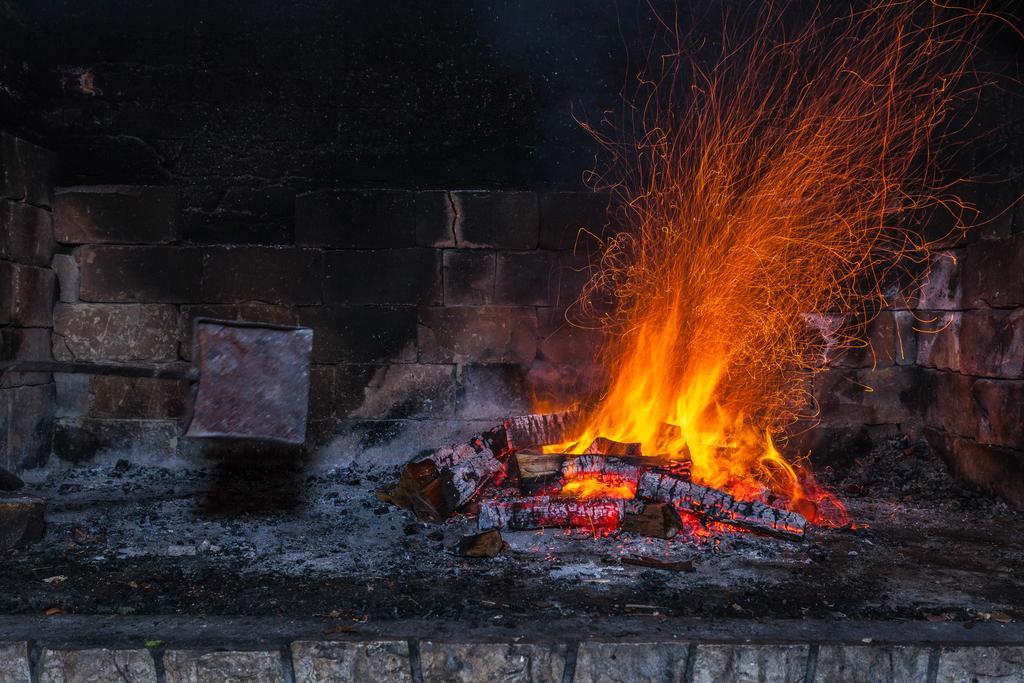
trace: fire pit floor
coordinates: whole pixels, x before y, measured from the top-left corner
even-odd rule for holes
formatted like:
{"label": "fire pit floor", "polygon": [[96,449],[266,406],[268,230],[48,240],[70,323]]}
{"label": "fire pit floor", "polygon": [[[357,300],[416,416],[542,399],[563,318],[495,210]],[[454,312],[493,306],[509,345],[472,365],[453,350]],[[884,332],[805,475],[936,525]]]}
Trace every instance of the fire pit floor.
{"label": "fire pit floor", "polygon": [[[668,541],[617,536],[599,538],[556,530],[503,534],[510,548],[494,559],[468,559],[447,548],[476,527],[471,519],[434,527],[376,499],[373,490],[394,478],[394,471],[345,470],[310,475],[282,472],[280,464],[187,470],[120,464],[77,468],[53,473],[27,488],[50,501],[49,527],[45,542],[0,557],[0,613],[40,615],[46,611],[98,615],[279,615],[328,618],[349,624],[401,619],[458,620],[494,625],[527,625],[540,619],[600,616],[787,618],[917,620],[970,622],[1024,618],[1024,520],[1001,503],[966,491],[947,477],[930,453],[910,454],[893,444],[861,457],[833,477],[859,528],[811,530],[803,543],[724,532],[698,541],[679,537]],[[673,562],[693,559],[693,572],[622,563],[629,556]]]}

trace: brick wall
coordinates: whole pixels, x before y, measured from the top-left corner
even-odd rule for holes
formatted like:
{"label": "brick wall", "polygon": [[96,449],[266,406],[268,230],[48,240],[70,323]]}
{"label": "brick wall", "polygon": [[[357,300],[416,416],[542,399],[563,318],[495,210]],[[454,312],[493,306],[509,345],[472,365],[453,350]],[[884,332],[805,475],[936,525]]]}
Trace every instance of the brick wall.
{"label": "brick wall", "polygon": [[[315,330],[311,406],[312,446],[349,427],[389,438],[412,423],[451,424],[495,420],[530,407],[532,392],[553,401],[585,394],[600,376],[593,364],[596,335],[565,325],[563,308],[578,296],[585,259],[573,250],[577,229],[603,227],[606,197],[584,193],[350,190],[316,191],[295,196],[294,246],[195,245],[182,240],[178,192],[170,187],[91,186],[59,188],[54,195],[55,235],[61,250],[53,262],[60,279],[60,301],[54,310],[54,357],[67,360],[159,362],[190,359],[191,322],[199,315],[309,326]],[[180,453],[176,422],[185,411],[185,385],[160,380],[59,376],[55,455],[75,462],[144,444],[148,454],[163,457]]]}
{"label": "brick wall", "polygon": [[[26,141],[5,133],[0,133],[0,360],[50,360],[53,305],[56,293],[56,279],[49,265],[55,248],[52,231],[51,188],[55,164],[50,153]],[[0,381],[0,467],[16,470],[45,463],[49,455],[54,410],[55,388],[52,375],[43,373],[8,374]]]}

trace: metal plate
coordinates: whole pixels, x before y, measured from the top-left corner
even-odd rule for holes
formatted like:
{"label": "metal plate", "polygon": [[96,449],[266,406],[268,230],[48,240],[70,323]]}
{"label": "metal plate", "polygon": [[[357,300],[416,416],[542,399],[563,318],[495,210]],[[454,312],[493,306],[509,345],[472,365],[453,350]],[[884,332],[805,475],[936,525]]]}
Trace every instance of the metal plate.
{"label": "metal plate", "polygon": [[194,324],[194,358],[200,373],[186,436],[196,438],[258,439],[289,444],[302,444],[305,440],[308,408],[313,331],[308,328],[277,326],[198,318]]}

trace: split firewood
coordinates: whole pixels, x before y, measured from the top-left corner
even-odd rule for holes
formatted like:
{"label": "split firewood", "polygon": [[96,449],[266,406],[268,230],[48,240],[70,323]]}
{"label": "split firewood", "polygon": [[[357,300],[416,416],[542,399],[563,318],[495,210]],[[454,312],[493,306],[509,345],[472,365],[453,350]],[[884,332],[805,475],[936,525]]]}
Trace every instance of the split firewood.
{"label": "split firewood", "polygon": [[638,456],[642,455],[640,443],[625,443],[616,441],[603,437],[597,437],[584,452],[588,454],[594,454],[610,456]]}
{"label": "split firewood", "polygon": [[533,493],[547,488],[560,489],[567,481],[588,477],[602,478],[630,483],[635,487],[642,473],[653,468],[671,468],[678,476],[687,476],[690,463],[684,461],[680,462],[663,456],[605,456],[593,454],[560,454],[519,451],[512,456],[510,463],[510,474],[517,478],[519,489],[526,493]]}
{"label": "split firewood", "polygon": [[638,510],[634,507],[626,510],[620,523],[620,530],[627,532],[648,537],[667,539],[673,538],[679,531],[682,525],[680,517],[674,506],[668,503],[647,503]]}
{"label": "split firewood", "polygon": [[512,417],[504,422],[508,443],[508,448],[512,449],[559,444],[571,441],[580,425],[581,415],[577,410],[546,414],[535,414]]}
{"label": "split firewood", "polygon": [[468,557],[492,558],[500,554],[506,545],[498,529],[490,529],[480,533],[464,536],[459,540],[457,548],[459,554]]}
{"label": "split firewood", "polygon": [[806,520],[802,515],[758,502],[738,501],[729,494],[719,490],[697,484],[671,473],[653,471],[644,473],[640,478],[636,496],[643,499],[672,503],[678,510],[692,513],[708,521],[716,521],[752,531],[798,540],[803,538]]}
{"label": "split firewood", "polygon": [[545,528],[579,528],[587,530],[611,531],[616,529],[655,538],[671,538],[681,529],[681,521],[678,514],[671,505],[623,499],[579,499],[551,496],[536,496],[499,501],[490,500],[480,503],[479,529],[502,529],[510,531],[520,531]]}

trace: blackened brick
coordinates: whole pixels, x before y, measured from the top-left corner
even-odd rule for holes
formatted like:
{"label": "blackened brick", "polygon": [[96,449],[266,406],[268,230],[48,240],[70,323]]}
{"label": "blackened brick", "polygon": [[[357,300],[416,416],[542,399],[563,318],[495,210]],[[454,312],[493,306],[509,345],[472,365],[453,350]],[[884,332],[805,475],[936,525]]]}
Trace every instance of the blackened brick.
{"label": "blackened brick", "polygon": [[407,249],[351,250],[328,252],[325,256],[324,301],[330,304],[436,304],[441,303],[441,250],[420,248]]}
{"label": "blackened brick", "polygon": [[1011,379],[1024,379],[1024,309],[1008,310],[996,310],[982,309],[963,313],[959,333],[960,371],[971,375]]}
{"label": "blackened brick", "polygon": [[120,246],[89,245],[78,248],[75,254],[80,274],[80,300],[91,302],[191,303],[201,300],[202,290],[203,255],[201,249],[164,246]]}
{"label": "blackened brick", "polygon": [[550,192],[540,194],[539,207],[539,247],[549,249],[567,249],[573,247],[580,232],[585,231],[596,236],[603,235],[607,221],[607,210],[609,199],[608,195],[589,192]]}
{"label": "blackened brick", "polygon": [[549,293],[555,272],[555,261],[553,252],[540,251],[528,252],[499,252],[497,256],[494,301],[498,304],[529,305],[545,306],[549,304]]}
{"label": "blackened brick", "polygon": [[53,432],[53,454],[64,460],[76,463],[87,462],[105,454],[121,456],[142,451],[155,462],[166,461],[177,456],[180,428],[175,420],[129,420],[84,418],[63,418],[56,421]]}
{"label": "blackened brick", "polygon": [[310,371],[309,419],[314,421],[333,417],[335,365],[313,365]]}
{"label": "blackened brick", "polygon": [[925,430],[927,441],[942,457],[956,476],[973,484],[979,488],[1004,497],[1018,507],[1024,508],[1024,451],[1002,447],[982,444],[971,439],[955,437],[936,429]]}
{"label": "blackened brick", "polygon": [[456,215],[455,228],[457,246],[465,248],[536,249],[539,240],[538,203],[536,192],[451,192]]}
{"label": "blackened brick", "polygon": [[51,203],[51,191],[56,165],[56,156],[49,151],[6,133],[0,133],[0,197],[26,201],[37,206],[49,207]]}
{"label": "blackened brick", "polygon": [[951,250],[933,254],[929,275],[923,284],[917,297],[916,307],[925,310],[957,310],[962,308],[963,297],[962,278],[964,251],[960,250]]}
{"label": "blackened brick", "polygon": [[182,382],[143,378],[132,378],[94,375],[89,377],[89,417],[137,419],[154,418],[177,418],[184,414],[189,384]]}
{"label": "blackened brick", "polygon": [[[51,351],[51,330],[47,328],[9,328],[0,328],[0,360],[48,361],[52,360]],[[0,382],[4,386],[10,386],[44,384],[52,381],[52,375],[48,373],[9,373],[2,374]]]}
{"label": "blackened brick", "polygon": [[16,264],[0,260],[0,324],[12,324],[29,327],[44,327],[52,325],[52,310],[56,295],[56,277],[51,270],[32,266]]}
{"label": "blackened brick", "polygon": [[77,261],[72,255],[64,254],[55,254],[50,265],[58,280],[59,300],[63,303],[74,303],[79,301],[80,283],[80,273]]}
{"label": "blackened brick", "polygon": [[419,246],[430,247],[456,247],[455,234],[455,214],[453,204],[449,193],[445,191],[416,192],[415,199],[415,212],[416,242]]}
{"label": "blackened brick", "polygon": [[979,408],[978,413],[979,417],[978,442],[987,444],[1010,447],[1024,450],[1024,380],[980,379],[973,384],[973,396]]}
{"label": "blackened brick", "polygon": [[387,360],[408,361],[415,360],[416,326],[416,308],[411,306],[319,306],[300,309],[300,323],[314,328],[314,341],[313,360],[318,363],[370,363]]}
{"label": "blackened brick", "polygon": [[484,365],[468,364],[459,367],[459,396],[457,417],[464,419],[482,419],[499,421],[511,415],[530,413],[532,407],[531,392],[526,380],[526,369],[521,365],[499,364]]}
{"label": "blackened brick", "polygon": [[[403,419],[433,417],[450,418],[455,411],[456,395],[455,365],[402,363],[382,366],[373,373],[363,390],[363,399],[358,406],[347,413],[339,416],[369,419]],[[339,373],[347,366],[338,366]]]}
{"label": "blackened brick", "polygon": [[548,280],[548,299],[553,306],[563,309],[573,305],[580,297],[585,285],[593,273],[587,257],[581,253],[562,252],[558,256]]}
{"label": "blackened brick", "polygon": [[206,249],[202,284],[203,300],[212,303],[232,303],[248,301],[258,301],[282,304],[318,304],[322,299],[323,256],[321,251],[312,249],[261,247],[224,247]]}
{"label": "blackened brick", "polygon": [[181,307],[180,324],[180,351],[182,358],[190,359],[193,348],[193,324],[196,318],[202,317],[226,320],[255,322],[276,325],[298,325],[299,317],[296,308],[258,302],[247,302],[239,304],[212,304],[186,305]]}
{"label": "blackened brick", "polygon": [[80,360],[163,361],[176,359],[178,354],[177,312],[175,306],[158,304],[58,304],[54,310],[54,357],[60,360]]}
{"label": "blackened brick", "polygon": [[921,393],[925,426],[932,427],[951,434],[977,439],[980,419],[974,393],[975,378],[954,372],[934,371],[922,371]]}
{"label": "blackened brick", "polygon": [[382,371],[385,366],[381,365],[359,364],[344,364],[334,366],[334,392],[332,410],[332,415],[339,418],[344,418],[361,409],[366,401],[367,389],[378,372]]}
{"label": "blackened brick", "polygon": [[57,241],[68,244],[115,243],[148,243],[155,244],[171,242],[176,238],[180,219],[179,199],[177,188],[156,186],[83,186],[58,189],[54,196],[54,228]]}
{"label": "blackened brick", "polygon": [[482,305],[494,303],[495,253],[491,251],[475,250],[444,250],[444,303],[449,306]]}
{"label": "blackened brick", "polygon": [[1019,234],[1007,239],[991,241],[981,241],[968,247],[962,267],[963,271],[963,302],[965,307],[972,308],[984,306],[999,307],[1024,306],[1024,241],[1024,234]]}
{"label": "blackened brick", "polygon": [[596,401],[609,382],[609,374],[606,368],[593,362],[554,363],[542,359],[531,364],[526,380],[532,396],[543,405],[555,408],[567,407],[579,403],[588,403]]}
{"label": "blackened brick", "polygon": [[47,461],[50,451],[54,418],[55,386],[51,383],[39,385],[0,389],[0,466],[13,471],[40,466]]}
{"label": "blackened brick", "polygon": [[295,231],[297,244],[304,245],[347,248],[369,248],[410,247],[416,245],[416,225],[414,215],[414,196],[412,192],[389,190],[351,190],[347,191],[318,191],[297,196],[295,202]]}
{"label": "blackened brick", "polygon": [[920,403],[917,368],[895,366],[874,370],[853,370],[837,368],[815,376],[813,392],[821,411],[821,420],[829,425],[908,424],[917,419]]}
{"label": "blackened brick", "polygon": [[533,308],[494,307],[459,307],[455,308],[427,308],[420,311],[419,336],[420,362],[463,363],[516,363],[527,366],[536,355],[536,314]]}
{"label": "blackened brick", "polygon": [[49,211],[26,203],[3,200],[0,204],[0,258],[30,265],[45,267],[49,266],[55,245],[53,234],[52,218]]}
{"label": "blackened brick", "polygon": [[960,338],[962,321],[962,312],[934,312],[927,317],[934,322],[920,324],[917,347],[917,363],[924,367],[956,371],[960,370],[961,356]]}
{"label": "blackened brick", "polygon": [[564,364],[584,364],[596,362],[602,343],[603,337],[601,330],[581,327],[568,321],[561,309],[538,309],[539,335],[539,348],[542,358],[553,363]]}

